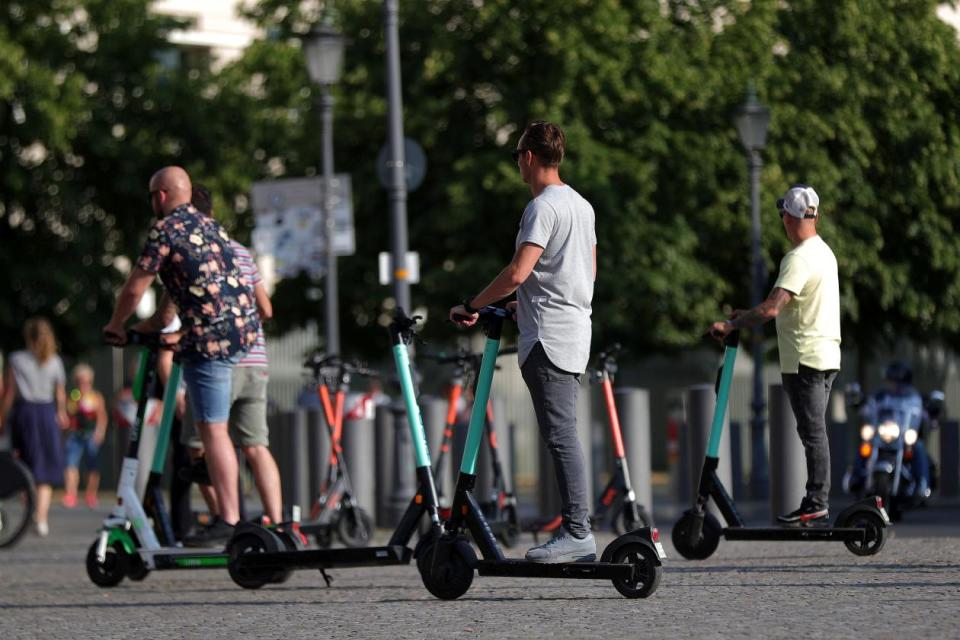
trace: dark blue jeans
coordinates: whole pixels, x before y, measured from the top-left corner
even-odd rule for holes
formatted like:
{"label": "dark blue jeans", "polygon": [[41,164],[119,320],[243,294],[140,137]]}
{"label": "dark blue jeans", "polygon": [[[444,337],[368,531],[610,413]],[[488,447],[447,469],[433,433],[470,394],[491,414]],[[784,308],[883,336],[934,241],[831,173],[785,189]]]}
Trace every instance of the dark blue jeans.
{"label": "dark blue jeans", "polygon": [[783,384],[797,422],[797,430],[805,450],[807,471],[806,497],[816,508],[828,508],[830,485],[830,457],[829,444],[826,426],[826,413],[829,395],[838,371],[819,371],[800,364],[798,374],[782,374]]}
{"label": "dark blue jeans", "polygon": [[580,384],[580,375],[564,371],[554,366],[547,356],[542,345],[538,343],[528,356],[521,368],[523,378],[530,392],[537,417],[541,438],[552,456],[561,499],[561,512],[564,526],[574,537],[583,538],[590,534],[589,507],[589,498],[587,494],[584,460],[577,433],[576,407]]}

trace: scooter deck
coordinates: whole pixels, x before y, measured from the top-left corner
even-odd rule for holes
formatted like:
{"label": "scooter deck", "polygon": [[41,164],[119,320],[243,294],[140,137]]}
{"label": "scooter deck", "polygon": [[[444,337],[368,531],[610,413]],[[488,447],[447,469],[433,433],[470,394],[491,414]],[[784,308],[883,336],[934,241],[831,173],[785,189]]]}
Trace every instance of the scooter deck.
{"label": "scooter deck", "polygon": [[215,569],[227,568],[229,555],[224,552],[193,550],[161,550],[153,552],[141,550],[141,554],[152,556],[155,570],[196,569],[202,569],[206,568]]}
{"label": "scooter deck", "polygon": [[853,541],[865,543],[866,530],[862,528],[851,528],[813,527],[768,527],[764,528],[746,527],[731,527],[723,529],[722,536],[728,540],[747,541],[760,541],[764,540],[781,541]]}
{"label": "scooter deck", "polygon": [[323,549],[315,549],[248,554],[240,556],[240,569],[253,568],[262,569],[266,568],[315,569],[347,568],[354,567],[396,565],[409,564],[412,557],[412,550],[403,545],[391,545],[379,547]]}
{"label": "scooter deck", "polygon": [[487,576],[541,578],[586,579],[615,579],[630,580],[633,576],[633,566],[629,564],[600,562],[577,562],[552,564],[532,562],[519,559],[504,559],[502,560],[479,560],[477,566],[478,575]]}

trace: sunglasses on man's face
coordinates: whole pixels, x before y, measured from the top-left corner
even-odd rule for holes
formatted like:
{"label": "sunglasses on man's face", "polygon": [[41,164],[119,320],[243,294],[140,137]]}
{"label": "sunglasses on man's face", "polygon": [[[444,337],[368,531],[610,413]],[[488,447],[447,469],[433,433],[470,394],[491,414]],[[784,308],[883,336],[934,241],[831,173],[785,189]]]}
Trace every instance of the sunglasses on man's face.
{"label": "sunglasses on man's face", "polygon": [[511,152],[511,155],[514,162],[517,162],[521,156],[523,154],[528,150],[526,149],[516,149]]}

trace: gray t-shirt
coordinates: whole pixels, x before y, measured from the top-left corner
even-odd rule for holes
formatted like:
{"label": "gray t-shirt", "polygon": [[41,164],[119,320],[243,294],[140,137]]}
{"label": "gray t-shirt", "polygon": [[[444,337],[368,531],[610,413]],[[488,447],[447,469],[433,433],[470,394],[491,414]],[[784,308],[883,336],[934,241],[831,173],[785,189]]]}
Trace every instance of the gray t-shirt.
{"label": "gray t-shirt", "polygon": [[593,249],[596,244],[595,215],[592,206],[569,185],[550,185],[527,205],[522,217],[516,243],[518,249],[522,243],[531,243],[545,248],[531,274],[518,290],[519,361],[521,366],[538,341],[542,343],[547,356],[556,367],[572,373],[584,373],[589,359],[591,336],[591,305],[594,287]]}
{"label": "gray t-shirt", "polygon": [[41,403],[54,402],[56,387],[59,384],[65,385],[66,377],[63,363],[60,357],[54,354],[41,365],[31,351],[21,350],[10,355],[9,365],[13,372],[17,390],[17,396],[28,402]]}

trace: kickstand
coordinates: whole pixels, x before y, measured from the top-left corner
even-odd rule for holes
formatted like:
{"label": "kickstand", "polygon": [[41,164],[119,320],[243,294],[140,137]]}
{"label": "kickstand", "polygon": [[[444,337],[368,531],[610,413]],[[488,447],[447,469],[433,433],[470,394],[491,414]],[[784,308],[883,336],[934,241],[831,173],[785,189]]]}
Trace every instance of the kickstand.
{"label": "kickstand", "polygon": [[319,570],[322,576],[325,581],[327,587],[328,587],[332,586],[333,578],[326,573],[325,569],[321,569]]}

